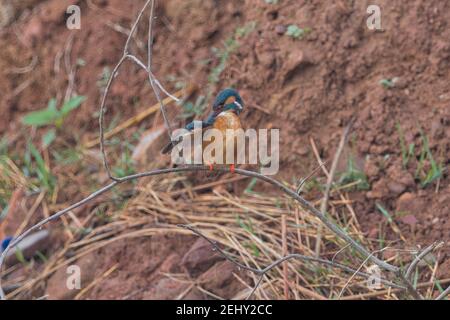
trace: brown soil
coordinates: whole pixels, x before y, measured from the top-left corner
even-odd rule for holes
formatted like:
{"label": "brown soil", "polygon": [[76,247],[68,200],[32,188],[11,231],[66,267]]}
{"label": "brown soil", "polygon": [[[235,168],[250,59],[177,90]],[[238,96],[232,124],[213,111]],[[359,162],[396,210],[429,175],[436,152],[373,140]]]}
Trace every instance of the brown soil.
{"label": "brown soil", "polygon": [[[171,91],[175,91],[173,78],[198,85],[197,95],[204,95],[209,85],[208,76],[219,61],[210,48],[223,48],[223,42],[235,33],[236,28],[255,22],[255,30],[237,38],[239,46],[230,56],[218,83],[213,86],[214,95],[220,88],[232,86],[239,89],[248,107],[241,120],[248,128],[280,128],[281,157],[278,177],[291,183],[310,172],[317,164],[309,141],[313,139],[323,160],[332,160],[344,128],[353,117],[355,122],[339,171],[344,171],[348,157],[354,157],[356,164],[368,176],[369,190],[351,192],[349,196],[364,232],[376,236],[379,224],[386,219],[376,208],[376,202],[392,213],[410,247],[424,246],[436,240],[449,242],[450,236],[450,182],[447,171],[439,181],[423,187],[416,173],[422,142],[420,129],[427,135],[434,159],[447,169],[450,162],[450,25],[450,3],[443,1],[378,1],[382,11],[382,31],[370,31],[366,26],[366,1],[307,1],[287,0],[275,5],[259,1],[226,1],[169,0],[158,3],[154,45],[154,73]],[[23,149],[23,133],[28,133],[19,119],[30,110],[42,109],[53,96],[62,101],[68,87],[71,92],[87,96],[87,100],[67,123],[60,138],[73,145],[94,138],[98,129],[97,111],[101,97],[101,76],[106,67],[112,68],[121,56],[126,36],[114,29],[118,25],[128,29],[145,1],[96,0],[80,1],[82,16],[82,30],[70,31],[65,26],[65,10],[72,0],[32,1],[15,13],[13,20],[0,34],[0,82],[1,102],[0,133],[14,143],[16,151]],[[200,279],[214,273],[210,290],[229,298],[240,284],[231,278],[231,267],[219,259],[205,261],[202,266],[186,267],[185,252],[199,245],[193,237],[154,236],[142,240],[130,239],[101,249],[89,264],[92,269],[105,270],[118,262],[114,276],[103,281],[87,294],[87,298],[174,298],[187,289],[184,285],[163,276],[163,272],[193,272],[191,276]],[[109,99],[107,122],[120,113],[122,121],[156,102],[144,73],[131,63],[126,63],[112,89]],[[60,183],[69,189],[56,199],[62,204],[80,199],[91,190],[83,187],[82,170]],[[401,126],[407,144],[416,143],[415,155],[404,169],[397,123]],[[447,244],[439,256],[439,277],[450,277],[450,252]],[[312,29],[303,39],[294,39],[283,34],[289,24]],[[47,290],[51,298],[71,297],[57,285],[62,282],[49,278]],[[146,57],[145,48],[135,41],[132,47],[137,56]],[[143,129],[162,122],[161,117],[142,122]],[[398,78],[390,89],[382,86],[379,80]],[[170,106],[170,118],[181,125],[175,108]],[[201,292],[191,291],[186,298],[206,298]],[[139,28],[137,39],[145,39],[146,24]],[[93,166],[101,171],[97,149]],[[388,240],[396,240],[398,235],[390,230]],[[97,185],[105,183],[104,175],[99,175]],[[69,76],[75,70],[75,81],[70,85]],[[307,196],[316,199],[321,194],[316,191]],[[11,221],[10,230],[21,223]],[[425,172],[430,167],[430,162],[425,160]],[[260,191],[271,191],[267,187],[259,186]],[[37,137],[43,132],[39,130],[31,135]]]}

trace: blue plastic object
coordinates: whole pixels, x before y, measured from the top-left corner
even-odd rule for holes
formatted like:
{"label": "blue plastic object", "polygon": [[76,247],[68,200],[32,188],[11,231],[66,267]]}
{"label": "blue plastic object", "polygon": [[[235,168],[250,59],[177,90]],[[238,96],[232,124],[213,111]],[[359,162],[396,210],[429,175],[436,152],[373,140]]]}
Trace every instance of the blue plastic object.
{"label": "blue plastic object", "polygon": [[13,239],[14,238],[10,236],[5,238],[4,238],[1,243],[1,251],[3,251],[7,248],[9,244]]}

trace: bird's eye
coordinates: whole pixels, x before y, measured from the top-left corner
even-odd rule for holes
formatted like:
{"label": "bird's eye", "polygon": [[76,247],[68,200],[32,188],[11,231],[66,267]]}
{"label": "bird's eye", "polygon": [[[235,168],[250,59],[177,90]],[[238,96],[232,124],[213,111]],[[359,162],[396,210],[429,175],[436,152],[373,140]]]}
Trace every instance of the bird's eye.
{"label": "bird's eye", "polygon": [[231,96],[229,97],[228,97],[224,103],[225,104],[231,104],[235,102],[236,101],[236,97],[235,96]]}

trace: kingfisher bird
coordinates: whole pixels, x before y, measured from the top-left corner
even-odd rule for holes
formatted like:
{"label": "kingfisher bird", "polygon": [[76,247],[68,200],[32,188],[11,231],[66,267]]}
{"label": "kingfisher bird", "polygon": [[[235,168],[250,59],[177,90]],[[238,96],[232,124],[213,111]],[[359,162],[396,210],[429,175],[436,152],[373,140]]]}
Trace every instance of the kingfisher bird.
{"label": "kingfisher bird", "polygon": [[[222,134],[224,138],[223,145],[223,159],[226,159],[226,141],[231,138],[234,139],[236,138],[227,134],[227,130],[237,130],[242,128],[239,116],[244,109],[244,103],[237,90],[230,88],[226,88],[218,94],[212,106],[212,112],[205,121],[201,121],[195,120],[189,123],[184,127],[190,132],[188,133],[177,137],[162,149],[162,154],[167,154],[186,137],[195,133],[196,127],[202,129],[202,138],[205,129],[212,128],[219,130]],[[206,160],[205,162],[209,167],[212,172],[214,163],[213,163]],[[202,148],[204,151],[205,147],[212,141],[203,141]],[[230,171],[234,172],[235,164],[230,164]],[[234,143],[235,149],[234,154],[236,159],[237,152],[236,147],[236,143]]]}

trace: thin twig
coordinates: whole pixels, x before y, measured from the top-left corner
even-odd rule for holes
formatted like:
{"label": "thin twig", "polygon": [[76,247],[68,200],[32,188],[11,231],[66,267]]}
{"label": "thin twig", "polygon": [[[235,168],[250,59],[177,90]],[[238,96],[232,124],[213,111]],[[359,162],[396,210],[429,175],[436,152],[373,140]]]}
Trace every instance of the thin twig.
{"label": "thin twig", "polygon": [[[357,294],[349,296],[342,297],[341,300],[352,300],[359,299],[376,297],[382,295],[399,292],[403,289],[389,288],[389,289],[377,291],[378,292],[374,292],[359,294]],[[433,284],[433,282],[425,282],[417,284],[417,288],[422,288]],[[442,285],[450,282],[450,279],[443,279],[440,281]]]}
{"label": "thin twig", "polygon": [[328,161],[323,161],[325,162],[320,163],[308,176],[300,180],[300,181],[297,187],[297,193],[299,193],[300,194],[302,190],[305,183],[319,170],[328,163],[326,162]]}
{"label": "thin twig", "polygon": [[[326,215],[329,198],[330,192],[333,182],[337,167],[339,161],[349,133],[353,123],[353,118],[346,127],[343,133],[337,150],[333,160],[329,175],[328,175],[326,187],[320,209],[320,212],[324,215]],[[320,257],[320,252],[322,239],[323,229],[323,225],[319,223],[316,239],[315,249],[315,253],[316,257]]]}
{"label": "thin twig", "polygon": [[[357,274],[365,265],[369,259],[369,257],[367,257],[360,265],[354,274],[350,277],[342,288],[339,294],[338,295],[338,299],[340,299],[343,293],[348,286],[349,284],[352,280]],[[389,247],[385,247],[385,248],[372,252],[371,255],[374,255],[375,253],[379,253],[384,251],[385,250],[389,249]]]}
{"label": "thin twig", "polygon": [[[154,105],[138,114],[130,118],[110,131],[106,132],[104,136],[105,139],[108,139],[133,125],[135,125],[154,113],[158,110],[160,110],[160,106],[159,102]],[[195,87],[190,86],[186,89],[180,90],[174,94],[175,98],[180,97],[185,94],[186,95],[190,95]],[[84,148],[91,148],[101,143],[98,137],[84,144]],[[168,97],[163,100],[166,105],[172,101],[174,98]]]}
{"label": "thin twig", "polygon": [[95,286],[106,278],[113,272],[116,270],[119,264],[120,263],[116,263],[116,264],[103,273],[101,276],[93,281],[86,287],[82,290],[75,296],[74,300],[79,300],[86,292],[90,290]]}
{"label": "thin twig", "polygon": [[[287,227],[286,216],[284,213],[281,218],[282,218],[282,224],[281,222],[282,230],[282,255],[286,256],[288,254],[287,237]],[[287,264],[283,264],[283,272],[284,290],[285,300],[289,300],[289,293],[288,272],[288,268]]]}
{"label": "thin twig", "polygon": [[149,0],[139,14],[137,19],[134,24],[128,37],[124,49],[123,54],[121,58],[114,68],[109,78],[106,86],[104,92],[101,103],[100,110],[99,122],[100,132],[100,146],[103,159],[103,163],[108,175],[110,179],[118,182],[119,178],[113,177],[107,160],[107,156],[105,147],[104,142],[104,117],[106,100],[111,86],[113,81],[117,75],[120,68],[123,63],[128,59],[132,60],[134,62],[139,66],[145,70],[148,68],[136,57],[128,53],[128,49],[129,43],[140,19],[147,6],[151,0]]}
{"label": "thin twig", "polygon": [[446,290],[445,290],[434,300],[441,300],[445,299],[449,294],[450,296],[450,285],[449,285]]}
{"label": "thin twig", "polygon": [[175,98],[166,91],[162,86],[153,74],[152,71],[152,53],[153,31],[154,9],[155,5],[155,1],[152,1],[150,11],[148,31],[148,46],[147,51],[148,49],[147,65],[148,79],[156,97],[160,104],[161,111],[170,141],[172,141],[172,131],[170,123],[167,116],[164,104],[160,96],[158,87],[165,93],[171,97]]}
{"label": "thin twig", "polygon": [[[105,137],[104,128],[104,122],[105,106],[109,91],[113,81],[118,74],[119,69],[126,60],[130,60],[132,61],[148,73],[148,79],[160,105],[160,108],[164,118],[165,123],[170,139],[172,136],[172,132],[170,124],[167,118],[165,107],[160,95],[157,86],[165,93],[173,99],[179,101],[175,96],[168,93],[154,76],[151,71],[152,29],[155,0],[148,0],[139,13],[132,27],[125,44],[122,56],[114,68],[109,78],[106,86],[103,95],[100,107],[99,125],[100,127],[100,147],[103,160],[103,164],[107,172],[109,178],[114,181],[119,181],[123,178],[114,177],[111,172],[107,157],[104,141]],[[149,20],[148,49],[148,64],[146,65],[135,56],[129,53],[129,48],[131,40],[137,28],[137,26],[149,4],[151,4],[151,10]]]}
{"label": "thin twig", "polygon": [[407,290],[411,295],[414,299],[419,300],[424,300],[424,298],[418,291],[404,275],[402,271],[400,269],[397,274],[397,275],[402,282],[406,285]]}
{"label": "thin twig", "polygon": [[[219,253],[227,260],[234,264],[240,269],[246,270],[254,273],[262,277],[260,277],[251,293],[250,293],[248,298],[253,294],[261,282],[264,275],[272,269],[284,262],[291,259],[297,259],[305,261],[309,261],[321,263],[332,267],[339,268],[347,272],[351,272],[355,275],[357,275],[368,278],[372,276],[367,273],[356,270],[344,265],[327,260],[299,254],[290,254],[283,257],[275,261],[266,267],[261,269],[250,267],[241,263],[237,261],[232,258],[219,247],[216,242],[210,239],[203,234],[198,230],[188,225],[179,224],[178,226],[189,230],[204,239],[208,242],[213,246],[213,250]],[[381,282],[391,287],[405,288],[387,280],[381,279]]]}
{"label": "thin twig", "polygon": [[416,257],[409,266],[406,273],[405,272],[405,277],[406,279],[410,279],[411,274],[419,262],[423,259],[431,252],[437,248],[443,245],[443,242],[435,242],[426,248],[421,252]]}
{"label": "thin twig", "polygon": [[[277,180],[259,173],[242,169],[235,169],[235,173],[246,176],[255,178],[268,183],[278,188],[292,198],[299,202],[301,206],[323,222],[325,225],[339,237],[351,245],[357,251],[365,257],[369,257],[369,260],[386,270],[398,274],[399,268],[383,261],[372,255],[367,249],[357,242],[338,226],[319,211],[310,203],[294,191]],[[153,176],[177,172],[210,171],[209,166],[197,165],[191,165],[183,167],[160,169],[130,175],[115,181],[94,192],[85,198],[74,204],[54,214],[48,218],[41,221],[27,230],[10,243],[8,247],[3,251],[0,257],[0,271],[7,253],[9,249],[16,246],[24,238],[32,232],[37,230],[45,224],[58,218],[69,211],[81,206],[116,186],[122,183],[145,177]],[[222,168],[216,167],[216,171],[225,173],[229,171],[227,168]],[[0,297],[4,299],[4,293],[0,288]]]}

